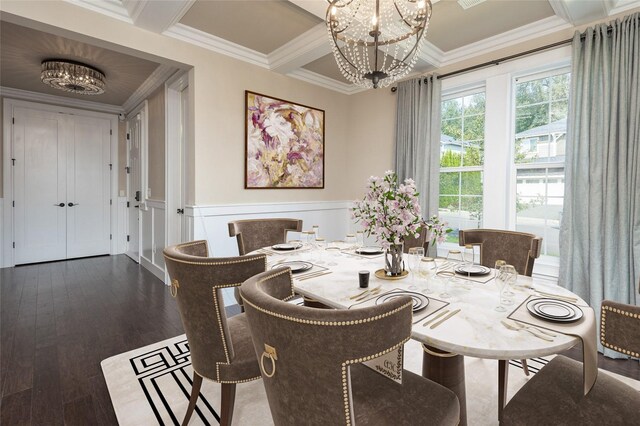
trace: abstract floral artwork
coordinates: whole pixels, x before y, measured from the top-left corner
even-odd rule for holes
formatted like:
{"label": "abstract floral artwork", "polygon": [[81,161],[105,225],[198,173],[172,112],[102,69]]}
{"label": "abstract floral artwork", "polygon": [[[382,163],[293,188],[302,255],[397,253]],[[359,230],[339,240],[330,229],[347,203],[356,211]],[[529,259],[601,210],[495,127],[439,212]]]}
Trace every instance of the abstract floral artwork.
{"label": "abstract floral artwork", "polygon": [[246,91],[246,149],[245,188],[324,188],[324,111],[310,107],[255,93]]}

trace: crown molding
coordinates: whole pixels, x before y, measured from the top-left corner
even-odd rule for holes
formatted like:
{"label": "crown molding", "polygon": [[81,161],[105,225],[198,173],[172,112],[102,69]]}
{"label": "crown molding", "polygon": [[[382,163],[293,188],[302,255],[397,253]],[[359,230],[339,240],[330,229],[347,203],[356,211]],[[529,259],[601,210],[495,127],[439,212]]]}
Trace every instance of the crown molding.
{"label": "crown molding", "polygon": [[621,13],[631,10],[631,9],[640,8],[640,1],[636,0],[618,0],[615,4],[613,8],[609,11],[609,16],[615,15]]}
{"label": "crown molding", "polygon": [[345,83],[308,70],[303,68],[299,68],[287,74],[288,76],[322,87],[347,95],[358,93],[369,89],[356,86],[352,84]]}
{"label": "crown molding", "polygon": [[463,60],[490,53],[498,49],[507,47],[545,36],[546,35],[559,31],[573,28],[573,26],[555,15],[509,31],[505,32],[453,50],[444,53],[441,63],[441,67],[447,66]]}
{"label": "crown molding", "polygon": [[161,63],[153,72],[134,92],[124,103],[122,107],[127,114],[143,101],[148,98],[151,94],[174,74],[179,69]]}
{"label": "crown molding", "polygon": [[67,2],[83,8],[88,9],[94,12],[100,13],[105,15],[128,23],[133,24],[133,21],[129,15],[127,10],[119,0],[63,0]]}
{"label": "crown molding", "polygon": [[227,56],[269,69],[269,62],[266,55],[256,51],[213,35],[182,24],[178,23],[162,33],[164,35],[184,41]]}
{"label": "crown molding", "polygon": [[441,67],[442,63],[442,59],[444,55],[444,52],[436,46],[430,42],[424,39],[423,45],[418,55],[418,59],[419,59],[432,65],[437,68]]}
{"label": "crown molding", "polygon": [[134,22],[136,21],[146,6],[150,3],[149,0],[121,0],[123,6],[127,10],[130,17]]}
{"label": "crown molding", "polygon": [[325,23],[321,23],[280,47],[271,52],[268,56],[268,62],[271,70],[283,73],[287,73],[305,65],[332,52],[331,47],[327,39],[327,29]]}
{"label": "crown molding", "polygon": [[88,101],[72,98],[64,97],[41,93],[1,86],[0,89],[0,96],[10,98],[56,105],[81,109],[117,114],[124,113],[124,109],[120,106]]}

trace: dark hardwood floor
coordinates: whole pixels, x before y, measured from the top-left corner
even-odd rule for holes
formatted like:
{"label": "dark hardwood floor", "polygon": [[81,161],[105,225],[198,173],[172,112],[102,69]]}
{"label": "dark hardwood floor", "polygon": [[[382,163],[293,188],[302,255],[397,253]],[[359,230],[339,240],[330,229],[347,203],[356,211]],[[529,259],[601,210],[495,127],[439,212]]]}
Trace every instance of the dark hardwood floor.
{"label": "dark hardwood floor", "polygon": [[[181,334],[183,330],[176,305],[167,288],[152,274],[123,255],[22,266],[0,270],[0,385],[3,393],[0,402],[0,425],[108,425],[117,423],[100,365],[105,358]],[[611,360],[600,357],[600,367],[640,380],[640,368],[637,362]],[[237,305],[228,310],[229,316],[238,312]],[[568,352],[571,357],[580,356],[576,350]]]}

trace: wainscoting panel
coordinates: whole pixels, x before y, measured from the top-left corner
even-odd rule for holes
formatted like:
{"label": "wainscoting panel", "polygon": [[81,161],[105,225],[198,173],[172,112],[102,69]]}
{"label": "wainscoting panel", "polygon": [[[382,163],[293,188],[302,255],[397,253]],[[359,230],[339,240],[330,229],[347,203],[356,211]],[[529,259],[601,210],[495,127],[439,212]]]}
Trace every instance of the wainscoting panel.
{"label": "wainscoting panel", "polygon": [[[351,201],[320,201],[318,202],[298,202],[263,204],[226,205],[212,206],[194,206],[185,210],[185,214],[194,222],[192,226],[194,239],[206,239],[209,244],[211,255],[217,257],[238,255],[236,239],[228,236],[228,222],[241,219],[279,218],[298,218],[303,220],[303,230],[311,229],[313,225],[319,225],[319,235],[329,241],[343,239],[352,227],[349,209]],[[289,233],[289,239],[296,239],[301,236],[296,233]]]}
{"label": "wainscoting panel", "polygon": [[141,227],[142,231],[141,250],[141,264],[164,282],[165,278],[164,262],[162,256],[162,250],[164,249],[165,235],[165,202],[156,200],[146,200],[141,206]]}
{"label": "wainscoting panel", "polygon": [[117,228],[111,237],[115,240],[115,246],[116,254],[122,254],[126,252],[127,244],[126,238],[129,218],[126,204],[127,202],[127,197],[117,197],[116,201],[117,203]]}
{"label": "wainscoting panel", "polygon": [[[0,268],[2,268],[8,266],[8,264],[5,264],[4,255],[3,257],[4,251],[3,253],[4,245],[4,234],[3,236],[4,229],[4,225],[0,227]],[[3,224],[4,218],[4,212],[3,208],[4,204],[4,198],[0,198],[0,224]]]}

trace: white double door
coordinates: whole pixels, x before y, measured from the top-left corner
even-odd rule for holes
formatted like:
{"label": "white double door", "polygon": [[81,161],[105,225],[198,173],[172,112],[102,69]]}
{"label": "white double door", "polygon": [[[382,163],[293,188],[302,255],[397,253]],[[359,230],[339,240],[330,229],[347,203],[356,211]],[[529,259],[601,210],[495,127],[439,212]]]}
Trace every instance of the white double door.
{"label": "white double door", "polygon": [[14,107],[14,120],[13,127],[14,217],[15,263],[20,264],[105,254],[110,254],[110,119],[76,115],[19,107]]}

